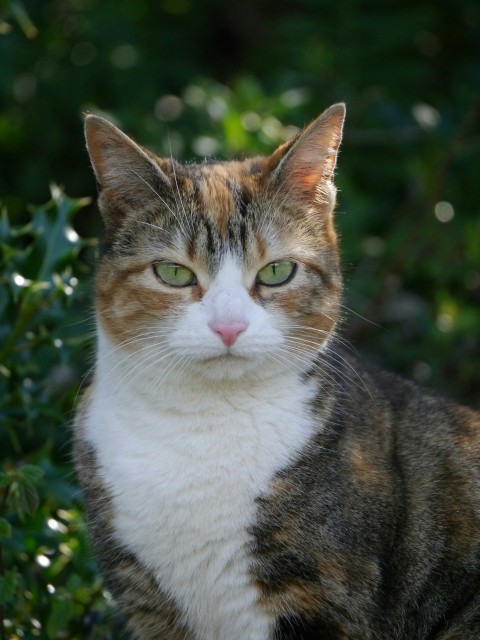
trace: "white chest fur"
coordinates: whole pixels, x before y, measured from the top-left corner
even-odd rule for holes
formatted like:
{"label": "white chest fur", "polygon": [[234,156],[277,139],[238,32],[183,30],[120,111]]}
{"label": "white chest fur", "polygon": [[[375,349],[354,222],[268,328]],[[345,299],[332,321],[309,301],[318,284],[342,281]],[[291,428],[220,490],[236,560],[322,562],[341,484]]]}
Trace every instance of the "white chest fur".
{"label": "white chest fur", "polygon": [[186,623],[200,640],[266,640],[272,637],[272,620],[257,604],[258,595],[249,575],[249,526],[255,519],[255,498],[265,492],[273,475],[293,459],[313,431],[305,408],[312,391],[292,374],[248,386],[232,382],[228,390],[214,385],[181,392],[176,389],[157,389],[153,396],[134,387],[119,394],[115,392],[115,375],[97,382],[90,407],[86,436],[94,444],[105,479],[112,492],[114,507],[114,525],[118,536],[155,574],[161,587],[174,598],[184,614]]}

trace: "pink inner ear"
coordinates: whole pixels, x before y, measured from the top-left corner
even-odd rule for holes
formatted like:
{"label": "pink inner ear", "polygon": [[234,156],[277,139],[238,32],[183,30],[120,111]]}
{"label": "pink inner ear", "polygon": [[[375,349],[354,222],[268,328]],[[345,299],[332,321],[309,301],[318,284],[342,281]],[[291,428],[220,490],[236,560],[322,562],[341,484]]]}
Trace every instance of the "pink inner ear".
{"label": "pink inner ear", "polygon": [[293,170],[291,176],[295,182],[295,185],[301,188],[300,190],[305,191],[312,192],[318,183],[326,173],[321,171],[319,167],[300,167]]}
{"label": "pink inner ear", "polygon": [[277,174],[285,183],[291,193],[318,203],[318,195],[320,191],[329,191],[329,187],[326,183],[332,180],[339,145],[341,140],[345,109],[342,103],[329,108],[291,141],[278,148],[276,152],[272,155],[272,159],[277,162]]}
{"label": "pink inner ear", "polygon": [[292,192],[307,198],[308,199],[313,199],[317,193],[320,184],[325,181],[331,180],[334,167],[334,160],[330,157],[328,157],[317,165],[313,166],[303,166],[293,167],[287,179],[290,184]]}

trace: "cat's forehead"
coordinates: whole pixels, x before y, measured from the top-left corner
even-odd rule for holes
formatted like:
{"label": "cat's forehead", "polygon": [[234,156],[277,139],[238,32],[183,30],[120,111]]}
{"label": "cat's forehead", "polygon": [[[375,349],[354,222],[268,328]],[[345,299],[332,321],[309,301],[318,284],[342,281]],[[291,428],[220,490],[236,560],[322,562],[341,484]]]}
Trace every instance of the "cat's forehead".
{"label": "cat's forehead", "polygon": [[[222,255],[227,251],[244,255],[253,251],[258,254],[258,224],[261,217],[262,202],[259,172],[252,171],[250,162],[221,162],[181,166],[173,177],[174,201],[172,205],[176,215],[170,218],[170,223],[176,227],[192,259],[201,256],[209,262],[217,266]],[[186,218],[185,222],[178,226],[177,221]]]}
{"label": "cat's forehead", "polygon": [[248,205],[254,200],[258,200],[260,195],[258,163],[242,162],[206,163],[184,168],[184,189],[194,200],[198,210],[209,213],[213,222],[217,224],[220,234],[225,237],[228,232],[228,225],[231,218],[237,216],[246,217]]}

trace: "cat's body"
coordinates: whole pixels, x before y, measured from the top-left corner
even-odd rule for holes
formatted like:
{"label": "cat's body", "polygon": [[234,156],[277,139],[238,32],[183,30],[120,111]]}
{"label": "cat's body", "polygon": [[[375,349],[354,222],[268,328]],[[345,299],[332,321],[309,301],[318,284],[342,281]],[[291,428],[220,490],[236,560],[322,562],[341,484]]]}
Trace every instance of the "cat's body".
{"label": "cat's body", "polygon": [[343,121],[343,108],[337,105],[270,157],[231,163],[185,167],[151,156],[110,125],[94,116],[87,121],[89,149],[101,190],[100,201],[106,227],[105,249],[97,276],[98,353],[95,380],[77,412],[75,454],[93,537],[103,570],[136,638],[151,640],[468,640],[480,637],[480,416],[444,401],[390,375],[367,368],[340,347],[333,336],[341,295],[340,269],[332,217],[335,195],[331,179]]}

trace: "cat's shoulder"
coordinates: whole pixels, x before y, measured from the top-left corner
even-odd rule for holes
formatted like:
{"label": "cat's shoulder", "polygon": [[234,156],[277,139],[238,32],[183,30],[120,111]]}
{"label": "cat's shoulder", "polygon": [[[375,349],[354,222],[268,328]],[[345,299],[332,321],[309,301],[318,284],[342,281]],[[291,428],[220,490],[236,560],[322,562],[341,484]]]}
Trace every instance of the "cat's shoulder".
{"label": "cat's shoulder", "polygon": [[[338,398],[344,415],[347,406],[356,416],[356,429],[370,431],[371,424],[382,423],[384,429],[394,432],[395,437],[412,442],[412,455],[415,444],[424,441],[434,448],[444,447],[454,454],[464,449],[470,458],[477,460],[480,467],[480,413],[472,408],[460,404],[436,391],[386,370],[358,355],[351,349],[335,345],[328,356],[331,370],[336,377],[336,387],[341,390]],[[362,428],[362,421],[357,418],[362,415],[367,426]]]}

